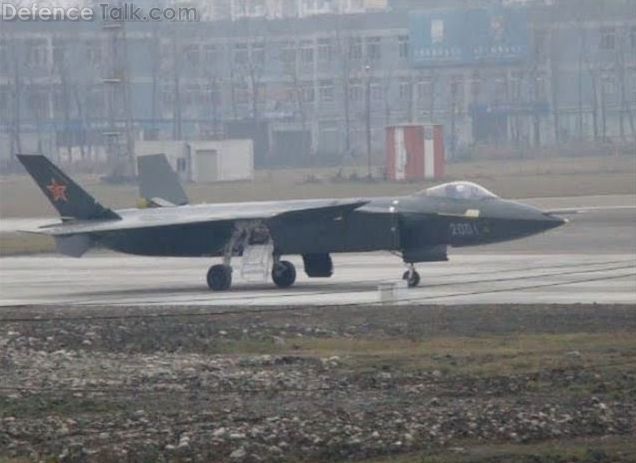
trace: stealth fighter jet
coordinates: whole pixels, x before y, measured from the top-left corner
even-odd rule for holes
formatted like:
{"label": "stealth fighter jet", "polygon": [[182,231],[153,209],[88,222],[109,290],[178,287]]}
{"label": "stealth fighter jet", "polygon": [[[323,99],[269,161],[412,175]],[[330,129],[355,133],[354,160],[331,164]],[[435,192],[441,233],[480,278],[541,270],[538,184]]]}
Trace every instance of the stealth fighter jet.
{"label": "stealth fighter jet", "polygon": [[[294,264],[281,258],[287,255],[302,255],[305,273],[310,277],[330,277],[333,273],[332,253],[385,251],[399,252],[408,268],[402,276],[410,287],[419,285],[420,277],[415,268],[416,263],[447,260],[447,247],[473,246],[527,237],[562,225],[566,220],[530,206],[502,199],[479,185],[469,182],[454,182],[441,185],[407,196],[367,198],[244,202],[221,204],[177,205],[170,202],[152,208],[112,210],[102,205],[45,157],[40,155],[18,155],[19,159],[61,216],[61,223],[40,228],[37,232],[54,237],[58,252],[78,258],[92,247],[99,246],[125,253],[147,256],[222,257],[222,263],[214,265],[207,272],[207,285],[214,291],[228,290],[232,282],[232,260],[234,256],[254,257],[253,249],[266,250],[259,254],[269,259],[272,280],[280,288],[292,286],[297,278]],[[175,198],[188,202],[180,191]]]}

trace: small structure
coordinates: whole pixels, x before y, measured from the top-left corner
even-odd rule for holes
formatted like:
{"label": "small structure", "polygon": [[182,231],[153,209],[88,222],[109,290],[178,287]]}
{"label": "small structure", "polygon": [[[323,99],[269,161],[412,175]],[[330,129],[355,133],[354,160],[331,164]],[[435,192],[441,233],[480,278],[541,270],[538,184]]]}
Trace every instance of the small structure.
{"label": "small structure", "polygon": [[386,127],[386,167],[387,175],[390,180],[412,180],[440,178],[444,176],[445,158],[443,124],[407,124]]}
{"label": "small structure", "polygon": [[137,156],[141,156],[153,154],[164,154],[172,167],[182,181],[202,183],[225,181],[252,180],[254,176],[254,166],[253,143],[250,139],[227,139],[225,140],[195,141],[191,142],[181,141],[147,141],[137,142],[135,147]]}
{"label": "small structure", "polygon": [[254,176],[254,158],[253,141],[249,139],[226,139],[226,140],[190,142],[191,165],[191,182],[205,182],[251,180]]}
{"label": "small structure", "polygon": [[395,304],[406,298],[407,294],[408,286],[406,281],[400,280],[401,281],[389,282],[383,282],[378,285],[378,299],[380,303],[387,304]]}

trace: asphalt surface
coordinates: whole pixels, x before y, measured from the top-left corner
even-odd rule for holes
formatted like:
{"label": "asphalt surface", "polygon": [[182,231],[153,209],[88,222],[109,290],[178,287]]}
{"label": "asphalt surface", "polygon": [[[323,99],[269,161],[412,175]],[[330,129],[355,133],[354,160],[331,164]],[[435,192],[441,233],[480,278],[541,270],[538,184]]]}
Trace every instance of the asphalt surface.
{"label": "asphalt surface", "polygon": [[[568,216],[570,224],[536,237],[497,245],[451,250],[449,262],[424,264],[417,266],[423,281],[418,289],[398,289],[395,294],[398,302],[442,304],[517,303],[636,303],[636,208],[636,199],[632,196],[591,197],[535,199],[528,202],[547,209],[563,209],[581,207],[597,207],[587,212]],[[308,279],[303,273],[301,260],[294,256],[289,259],[298,267],[297,285],[287,290],[276,289],[271,282],[244,282],[236,269],[233,288],[229,292],[211,293],[205,283],[206,270],[213,262],[208,259],[139,258],[109,253],[94,253],[79,259],[47,255],[0,258],[0,305],[47,304],[126,305],[234,305],[373,304],[381,301],[378,287],[386,283],[398,283],[404,268],[399,257],[386,253],[334,255],[335,273],[331,279]]]}

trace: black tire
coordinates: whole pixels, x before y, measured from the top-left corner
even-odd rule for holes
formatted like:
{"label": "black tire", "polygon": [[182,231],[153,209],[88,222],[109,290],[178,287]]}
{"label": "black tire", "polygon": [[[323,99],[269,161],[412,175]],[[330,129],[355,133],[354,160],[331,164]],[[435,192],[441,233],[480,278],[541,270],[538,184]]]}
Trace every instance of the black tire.
{"label": "black tire", "polygon": [[420,281],[420,276],[418,272],[417,271],[409,272],[411,271],[406,271],[403,275],[403,280],[407,281],[408,285],[409,288],[416,287],[419,285]]}
{"label": "black tire", "polygon": [[215,265],[210,268],[207,274],[207,283],[209,288],[214,291],[223,291],[229,289],[231,285],[232,281],[232,268],[227,265]]}
{"label": "black tire", "polygon": [[293,285],[296,279],[296,271],[295,267],[291,262],[287,261],[281,261],[273,266],[271,275],[273,280],[277,287],[282,288],[287,288]]}

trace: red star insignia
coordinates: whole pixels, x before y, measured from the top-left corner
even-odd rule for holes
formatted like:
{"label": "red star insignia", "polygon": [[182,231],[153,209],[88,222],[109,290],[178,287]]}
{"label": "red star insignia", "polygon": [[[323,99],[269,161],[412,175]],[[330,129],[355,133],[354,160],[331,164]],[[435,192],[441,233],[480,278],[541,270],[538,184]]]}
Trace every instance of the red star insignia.
{"label": "red star insignia", "polygon": [[50,192],[52,196],[53,201],[62,201],[67,202],[68,198],[66,192],[67,187],[65,184],[59,183],[54,179],[52,179],[51,184],[46,187]]}

